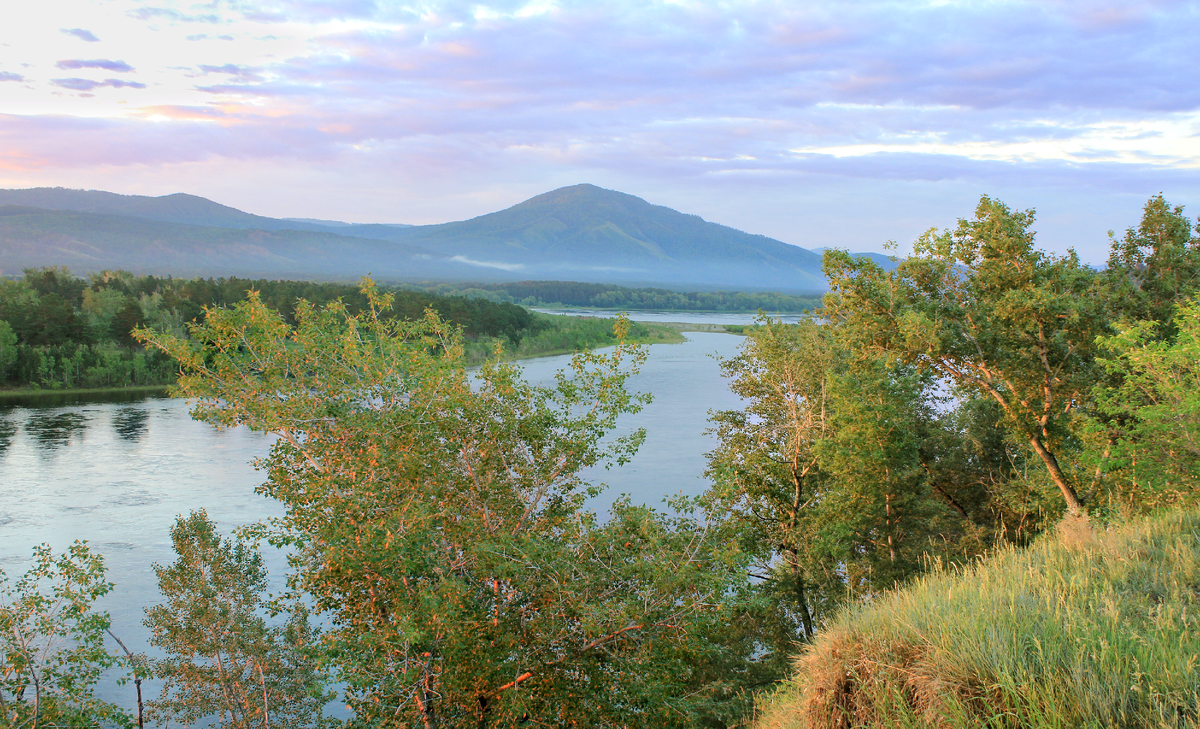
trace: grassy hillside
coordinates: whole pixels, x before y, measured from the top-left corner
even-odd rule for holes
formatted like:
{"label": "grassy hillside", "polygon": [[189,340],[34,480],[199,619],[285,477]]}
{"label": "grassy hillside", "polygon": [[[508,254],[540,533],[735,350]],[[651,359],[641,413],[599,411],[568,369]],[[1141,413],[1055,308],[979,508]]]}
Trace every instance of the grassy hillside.
{"label": "grassy hillside", "polygon": [[755,726],[764,729],[836,727],[1197,727],[1200,702],[1200,511],[1176,511],[1109,531],[1072,521],[1026,550],[1007,550],[961,573],[935,573],[900,591],[851,610],[837,618],[797,660],[795,676],[767,701]]}

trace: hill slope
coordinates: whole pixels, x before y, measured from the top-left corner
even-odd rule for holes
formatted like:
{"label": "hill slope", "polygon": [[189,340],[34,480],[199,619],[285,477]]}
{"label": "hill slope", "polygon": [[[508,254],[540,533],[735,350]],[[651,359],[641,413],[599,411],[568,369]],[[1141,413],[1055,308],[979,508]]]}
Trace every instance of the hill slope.
{"label": "hill slope", "polygon": [[776,692],[754,725],[760,729],[850,727],[1197,727],[1200,694],[1200,511],[1176,511],[1109,531],[1072,521],[1027,549],[1006,551],[961,573],[935,574],[838,616],[797,660],[797,675]]}
{"label": "hill slope", "polygon": [[504,210],[464,221],[394,230],[388,237],[480,266],[520,272],[524,278],[574,278],[586,280],[655,280],[668,272],[671,278],[690,282],[823,288],[818,254],[763,236],[749,234],[648,202],[637,197],[583,183],[546,193]]}
{"label": "hill slope", "polygon": [[26,267],[65,265],[78,274],[106,269],[125,269],[133,272],[193,276],[256,275],[337,278],[356,278],[369,272],[399,277],[436,269],[437,262],[428,253],[398,243],[347,237],[312,231],[237,229],[188,225],[112,215],[0,205],[0,273],[15,273]]}
{"label": "hill slope", "polygon": [[369,272],[392,278],[496,281],[539,279],[713,288],[761,288],[811,292],[824,289],[818,254],[764,236],[748,234],[624,194],[584,184],[545,193],[507,209],[469,220],[436,225],[348,224],[307,219],[283,220],[254,215],[190,194],[151,197],[59,188],[0,190],[0,269],[12,273],[25,266],[68,265],[81,272],[118,267],[137,271],[187,275],[356,276]]}
{"label": "hill slope", "polygon": [[194,195],[179,193],[156,197],[119,194],[95,190],[79,190],[60,188],[0,189],[0,206],[20,206],[44,209],[113,215],[172,223],[236,229],[280,230],[304,230],[318,232],[341,232],[341,226],[323,224],[313,221],[276,219],[252,214]]}

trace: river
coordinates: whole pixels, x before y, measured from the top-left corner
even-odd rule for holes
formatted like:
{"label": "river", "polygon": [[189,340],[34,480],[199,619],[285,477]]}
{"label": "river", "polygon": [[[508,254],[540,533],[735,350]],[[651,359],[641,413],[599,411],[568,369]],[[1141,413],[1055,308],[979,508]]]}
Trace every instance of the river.
{"label": "river", "polygon": [[[221,430],[190,420],[186,401],[146,396],[135,401],[16,406],[0,404],[0,568],[13,580],[27,567],[33,545],[47,543],[58,553],[80,538],[102,554],[115,591],[97,604],[113,618],[113,630],[134,651],[148,651],[142,620],[144,608],[159,598],[152,565],[174,560],[168,531],[176,516],[204,508],[225,534],[240,526],[283,513],[279,505],[253,492],[264,478],[251,464],[268,451],[270,437],[240,428]],[[659,506],[665,498],[681,492],[695,496],[704,490],[705,454],[715,443],[706,433],[708,410],[738,407],[738,399],[729,391],[713,355],[733,356],[742,338],[730,334],[688,333],[686,343],[653,345],[641,373],[629,381],[630,390],[653,393],[654,401],[641,412],[620,420],[619,433],[644,426],[648,435],[638,455],[627,465],[607,471],[597,468],[583,474],[590,482],[610,485],[589,507],[603,513],[618,494],[627,493],[634,502]],[[569,361],[568,355],[520,361],[528,381],[546,382]],[[132,688],[101,687],[102,696],[132,707]],[[718,319],[689,315],[695,322],[746,323],[748,316],[717,315]],[[264,554],[273,575],[281,577],[284,565],[280,554]],[[147,699],[157,694],[157,686],[147,684]]]}

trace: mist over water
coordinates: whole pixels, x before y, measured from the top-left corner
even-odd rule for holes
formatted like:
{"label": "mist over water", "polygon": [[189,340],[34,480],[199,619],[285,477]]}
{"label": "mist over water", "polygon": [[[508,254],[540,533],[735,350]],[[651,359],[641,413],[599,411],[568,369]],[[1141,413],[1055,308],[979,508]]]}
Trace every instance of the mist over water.
{"label": "mist over water", "polygon": [[[176,517],[203,508],[227,536],[234,528],[285,513],[280,504],[254,493],[265,477],[250,462],[267,454],[273,438],[241,428],[219,430],[190,419],[187,401],[150,396],[137,401],[13,406],[0,403],[0,567],[12,581],[26,570],[33,546],[46,542],[59,554],[78,538],[103,555],[114,591],[96,605],[111,614],[114,632],[134,651],[149,651],[142,610],[160,599],[152,565],[174,561],[169,532]],[[648,435],[637,456],[624,467],[590,469],[582,475],[590,482],[610,484],[588,507],[603,514],[620,493],[629,494],[633,502],[666,509],[662,500],[678,493],[699,494],[706,488],[704,454],[716,444],[706,433],[708,410],[738,407],[738,399],[730,393],[712,354],[734,356],[742,338],[730,334],[689,333],[685,344],[653,345],[642,372],[628,381],[630,391],[653,393],[653,402],[640,413],[620,419],[617,436],[643,426]],[[569,355],[520,362],[528,381],[547,384],[569,360]],[[275,585],[282,585],[286,564],[282,553],[264,546],[263,555]],[[108,683],[99,687],[100,697],[134,707],[133,686],[117,687]],[[147,681],[143,688],[147,699],[157,696],[159,685]]]}

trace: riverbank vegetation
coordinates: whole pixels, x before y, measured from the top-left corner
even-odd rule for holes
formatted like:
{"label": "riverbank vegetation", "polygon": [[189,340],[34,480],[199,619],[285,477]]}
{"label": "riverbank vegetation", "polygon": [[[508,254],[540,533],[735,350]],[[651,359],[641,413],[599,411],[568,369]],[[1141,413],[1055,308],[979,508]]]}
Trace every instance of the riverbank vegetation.
{"label": "riverbank vegetation", "polygon": [[[359,287],[351,284],[230,278],[211,279],[175,279],[108,271],[81,279],[62,268],[27,269],[23,278],[0,280],[0,389],[95,389],[172,384],[177,378],[177,365],[157,350],[144,348],[130,336],[139,325],[183,335],[189,323],[204,322],[206,307],[226,307],[245,299],[248,291],[257,291],[261,300],[292,323],[300,299],[321,306],[340,299],[355,313],[368,305]],[[499,343],[510,358],[541,356],[617,344],[610,321],[539,315],[513,303],[403,289],[394,291],[390,316],[419,320],[427,309],[435,310],[443,320],[461,328],[468,363],[477,364],[490,357]],[[629,338],[647,343],[683,341],[677,333],[654,325],[634,324]]]}
{"label": "riverbank vegetation", "polygon": [[804,313],[820,306],[822,296],[817,293],[804,295],[775,292],[721,291],[703,291],[685,292],[655,288],[635,288],[606,284],[562,281],[525,281],[519,282],[484,284],[434,284],[418,288],[442,295],[479,298],[534,307],[602,309],[617,311],[677,311],[753,313],[760,310],[780,314]]}
{"label": "riverbank vegetation", "polygon": [[[1189,219],[1159,196],[1148,201],[1140,224],[1115,241],[1104,271],[1036,248],[1032,216],[985,197],[954,229],[925,234],[893,270],[835,250],[824,257],[831,290],[817,318],[789,326],[765,316],[749,328],[740,354],[721,363],[744,407],[713,413],[708,493],[659,511],[619,500],[609,514],[591,514],[582,468],[629,460],[645,434],[616,430],[618,418],[638,411],[649,399],[625,389],[644,357],[622,319],[611,331],[622,342],[607,352],[581,351],[549,386],[530,386],[509,363],[492,359],[470,374],[463,333],[433,312],[412,320],[392,315],[397,295],[365,282],[358,305],[333,300],[278,313],[259,294],[215,310],[186,331],[140,327],[135,335],[182,368],[177,393],[195,399],[198,420],[275,433],[262,492],[286,506],[285,516],[222,542],[202,513],[180,518],[174,535],[181,562],[158,575],[173,608],[150,619],[170,659],[152,664],[173,689],[156,699],[155,710],[187,717],[186,696],[244,697],[206,708],[225,726],[318,726],[320,701],[289,715],[279,695],[319,696],[335,683],[355,726],[733,726],[752,721],[755,691],[766,691],[760,725],[799,727],[1195,727],[1200,530],[1200,242]],[[275,622],[260,622],[254,539],[292,549],[288,593],[270,603]],[[228,625],[245,623],[250,646],[234,631],[186,632],[186,625]],[[19,664],[9,670],[8,701],[32,674]],[[223,674],[222,662],[234,654],[247,671]],[[242,614],[220,612],[233,603],[255,606]]]}

